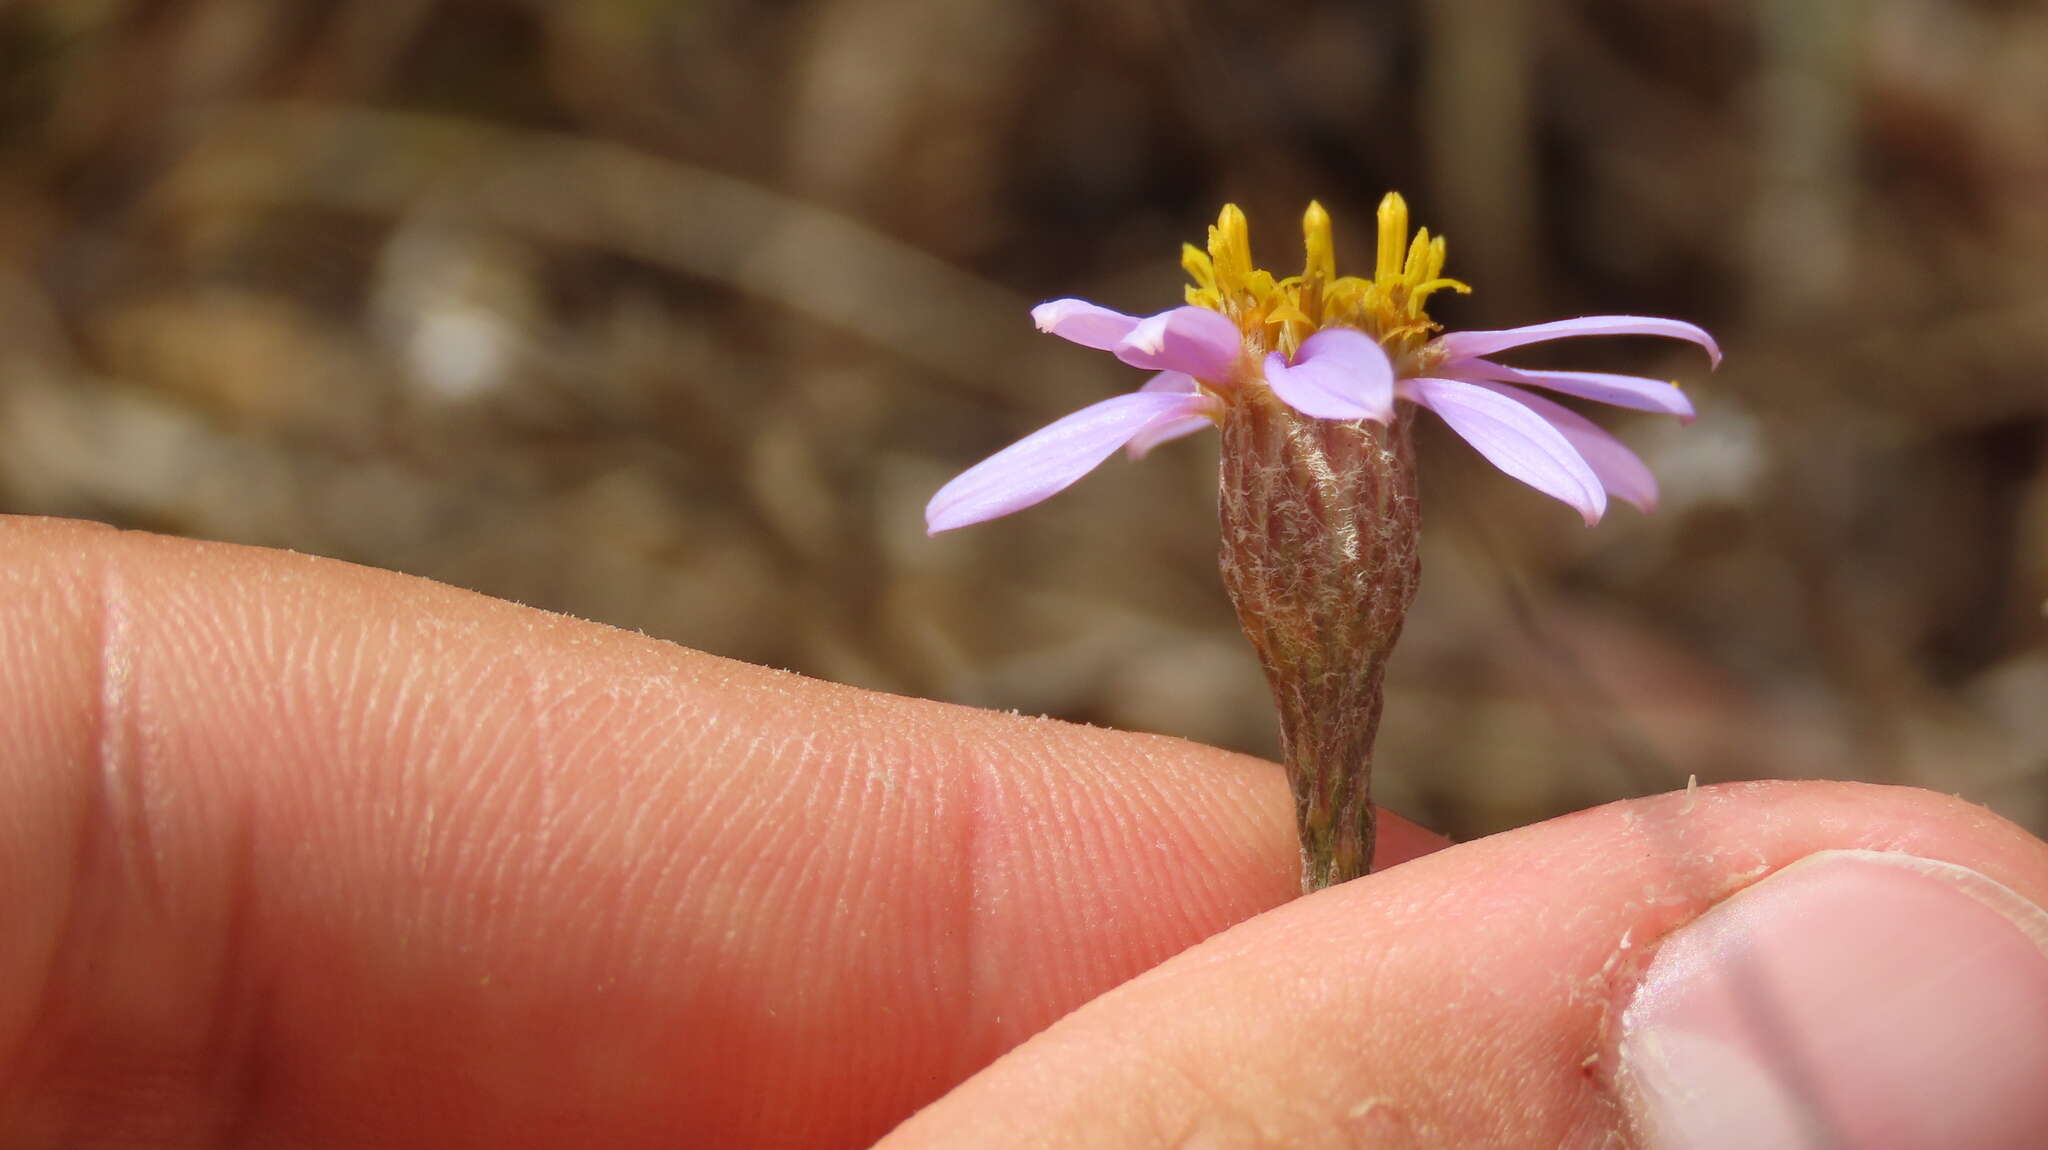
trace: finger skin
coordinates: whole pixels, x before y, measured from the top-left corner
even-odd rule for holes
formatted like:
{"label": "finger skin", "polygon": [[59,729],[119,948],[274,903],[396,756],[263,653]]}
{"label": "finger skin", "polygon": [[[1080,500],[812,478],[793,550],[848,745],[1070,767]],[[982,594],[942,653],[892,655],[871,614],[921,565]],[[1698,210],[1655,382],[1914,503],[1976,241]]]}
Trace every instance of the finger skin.
{"label": "finger skin", "polygon": [[[1062,1013],[1209,934],[1289,898],[1295,869],[1285,785],[1272,765],[1187,744],[859,692],[727,661],[413,579],[300,556],[152,537],[57,521],[0,520],[0,899],[0,1145],[860,1146]],[[1404,854],[1430,849],[1430,838],[1401,823],[1387,837]]]}
{"label": "finger skin", "polygon": [[900,1128],[877,1150],[973,1145],[979,1148],[1233,1146],[1549,1149],[1630,1145],[1612,1098],[1613,1024],[1655,940],[1737,889],[1803,856],[1829,847],[1897,850],[1971,866],[2041,904],[2048,904],[2048,846],[1976,806],[1920,791],[1838,783],[1753,783],[1621,803],[1462,845],[1287,905],[1211,939],[1071,1014]]}

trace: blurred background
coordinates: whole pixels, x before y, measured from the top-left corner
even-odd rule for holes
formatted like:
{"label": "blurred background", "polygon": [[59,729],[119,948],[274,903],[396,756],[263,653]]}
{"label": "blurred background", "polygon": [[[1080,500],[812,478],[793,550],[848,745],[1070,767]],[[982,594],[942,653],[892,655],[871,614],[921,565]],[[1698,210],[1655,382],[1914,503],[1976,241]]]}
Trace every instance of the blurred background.
{"label": "blurred background", "polygon": [[2048,6],[2005,0],[1434,0],[1404,3],[1228,0],[18,0],[0,5],[0,508],[289,548],[422,575],[739,658],[884,690],[1173,734],[1271,756],[1272,709],[1215,575],[1215,436],[1184,440],[1011,519],[927,540],[922,504],[952,473],[1062,413],[1136,385],[1138,373],[1031,330],[1031,303],[1070,294],[1145,313],[1179,302],[1178,250],[1230,199],[1247,207],[1261,263],[1297,269],[1301,207],[1318,196],[1337,219],[1340,267],[1369,270],[1372,206],[1399,188],[1476,292],[1434,308],[1450,327],[1506,326],[1595,311],[1682,316],[1721,336],[1727,367],[1652,340],[1582,343],[1522,359],[1680,378],[1702,413],[1693,426],[1601,412],[1659,471],[1666,505],[1652,518],[1619,506],[1599,528],[1506,478],[1424,421],[1425,585],[1392,670],[1378,788],[1386,803],[1461,837],[1605,800],[1701,782],[1776,775],[1909,782],[1961,794],[2044,832],[2048,822]]}

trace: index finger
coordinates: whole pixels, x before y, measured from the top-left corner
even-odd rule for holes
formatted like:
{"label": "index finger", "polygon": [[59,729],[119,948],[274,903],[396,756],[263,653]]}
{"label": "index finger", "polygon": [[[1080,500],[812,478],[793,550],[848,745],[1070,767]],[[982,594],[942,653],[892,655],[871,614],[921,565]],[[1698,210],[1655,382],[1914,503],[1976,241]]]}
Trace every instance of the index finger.
{"label": "index finger", "polygon": [[[1285,787],[1272,765],[1187,744],[881,696],[746,666],[387,573],[280,553],[178,541],[53,522],[0,523],[0,896],[15,913],[0,954],[0,1121],[15,1140],[411,1144],[862,1144],[1063,1012],[1201,938],[1289,898],[1296,873]],[[1400,825],[1384,835],[1393,851],[1419,854],[1433,839]]]}

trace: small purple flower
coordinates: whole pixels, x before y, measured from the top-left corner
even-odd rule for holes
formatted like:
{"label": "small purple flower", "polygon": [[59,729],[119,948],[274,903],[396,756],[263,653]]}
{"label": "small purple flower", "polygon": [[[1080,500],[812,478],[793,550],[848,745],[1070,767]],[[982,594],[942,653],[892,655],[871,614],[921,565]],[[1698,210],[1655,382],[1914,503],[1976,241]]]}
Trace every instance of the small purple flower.
{"label": "small purple flower", "polygon": [[1466,287],[1441,276],[1445,244],[1423,232],[1408,241],[1405,204],[1392,194],[1381,206],[1379,262],[1373,278],[1335,277],[1327,214],[1313,204],[1304,223],[1310,260],[1302,275],[1279,280],[1252,266],[1243,214],[1227,205],[1205,252],[1189,246],[1183,260],[1194,280],[1186,304],[1148,317],[1129,316],[1076,298],[1051,301],[1032,309],[1038,328],[1155,373],[1137,392],[1102,401],[1055,422],[967,470],[940,490],[927,507],[928,530],[934,534],[1019,511],[1063,490],[1123,447],[1136,458],[1163,443],[1223,421],[1232,404],[1278,402],[1311,420],[1395,422],[1397,398],[1431,410],[1502,472],[1577,509],[1590,526],[1603,516],[1610,495],[1649,512],[1657,502],[1657,482],[1639,456],[1583,416],[1529,389],[1691,420],[1693,405],[1673,383],[1626,374],[1517,369],[1489,357],[1556,338],[1610,335],[1658,336],[1696,343],[1718,365],[1721,351],[1707,331],[1684,321],[1640,316],[1589,316],[1502,330],[1440,333],[1422,306],[1433,291]]}
{"label": "small purple flower", "polygon": [[1657,483],[1645,463],[1609,433],[1539,391],[1690,420],[1693,406],[1673,383],[1627,375],[1515,368],[1492,357],[1527,345],[1583,335],[1647,335],[1695,342],[1718,364],[1720,351],[1706,331],[1682,321],[1634,316],[1591,316],[1505,330],[1443,333],[1424,308],[1434,291],[1469,289],[1442,275],[1446,243],[1422,230],[1410,238],[1405,203],[1392,193],[1381,202],[1376,265],[1372,277],[1337,276],[1328,215],[1312,203],[1303,221],[1307,261],[1301,275],[1279,278],[1253,265],[1243,212],[1227,204],[1203,249],[1184,247],[1182,264],[1192,278],[1185,305],[1141,318],[1075,299],[1051,300],[1032,311],[1038,328],[1153,373],[1137,391],[1096,403],[1014,444],[948,482],[927,505],[927,527],[934,534],[1017,511],[1057,493],[1124,447],[1133,457],[1214,423],[1222,430],[1218,499],[1222,583],[1273,689],[1301,849],[1303,890],[1311,891],[1367,873],[1376,831],[1369,786],[1386,669],[1419,584],[1421,519],[1410,412],[1426,407],[1505,473],[1576,508],[1589,525],[1601,519],[1611,496],[1650,511],[1657,499]]}

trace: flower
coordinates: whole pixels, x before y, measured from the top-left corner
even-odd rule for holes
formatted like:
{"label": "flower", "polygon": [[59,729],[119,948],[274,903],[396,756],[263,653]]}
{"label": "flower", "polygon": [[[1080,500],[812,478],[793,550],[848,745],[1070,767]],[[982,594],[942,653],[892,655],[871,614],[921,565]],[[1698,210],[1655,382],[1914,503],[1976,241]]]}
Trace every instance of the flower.
{"label": "flower", "polygon": [[1657,498],[1657,481],[1639,457],[1593,421],[1529,388],[1689,420],[1694,408],[1674,383],[1629,375],[1516,368],[1494,360],[1496,353],[1570,336],[1654,335],[1696,343],[1718,365],[1721,351],[1706,330],[1680,320],[1630,315],[1588,316],[1502,330],[1443,333],[1424,308],[1433,292],[1470,290],[1442,274],[1446,242],[1422,229],[1409,239],[1406,202],[1391,192],[1379,204],[1377,264],[1372,278],[1336,275],[1329,216],[1312,202],[1303,220],[1307,261],[1302,275],[1280,279],[1252,264],[1245,215],[1227,204],[1209,233],[1207,251],[1185,244],[1182,264],[1192,279],[1183,305],[1146,317],[1131,316],[1079,299],[1056,299],[1032,309],[1038,328],[1154,373],[1137,391],[1086,407],[1015,443],[954,478],[931,499],[926,514],[930,534],[982,522],[1029,507],[1066,488],[1123,447],[1136,459],[1165,442],[1223,422],[1232,405],[1276,401],[1313,420],[1395,422],[1398,399],[1435,412],[1461,437],[1506,474],[1577,509],[1590,526],[1603,516],[1610,496],[1652,511]]}

